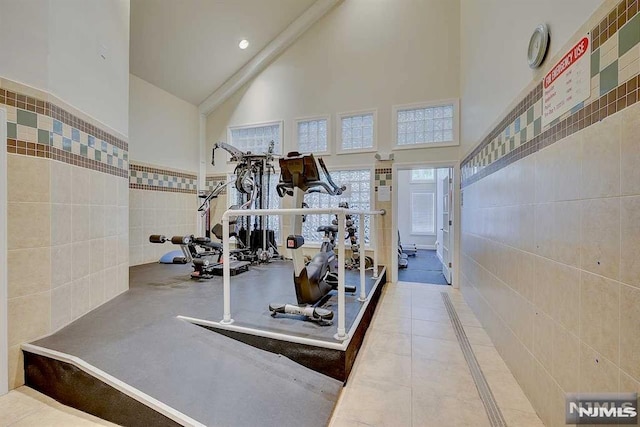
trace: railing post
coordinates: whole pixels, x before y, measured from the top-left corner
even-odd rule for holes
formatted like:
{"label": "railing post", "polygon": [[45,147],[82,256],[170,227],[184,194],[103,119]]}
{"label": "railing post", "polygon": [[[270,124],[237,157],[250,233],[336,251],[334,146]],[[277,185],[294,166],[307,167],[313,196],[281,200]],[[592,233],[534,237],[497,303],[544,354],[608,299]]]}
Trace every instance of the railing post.
{"label": "railing post", "polygon": [[338,285],[338,321],[337,334],[333,336],[338,340],[346,340],[348,337],[346,333],[345,320],[345,240],[344,236],[345,228],[345,214],[344,210],[340,210],[338,216]]}
{"label": "railing post", "polygon": [[225,213],[222,218],[223,262],[223,301],[224,307],[223,318],[220,323],[225,324],[230,324],[234,322],[231,316],[230,287],[230,240],[229,236],[230,232],[229,221],[227,214]]}
{"label": "railing post", "polygon": [[372,279],[376,280],[378,277],[378,250],[377,243],[378,245],[377,234],[377,215],[370,215],[371,221],[371,240],[370,245],[373,249],[373,258],[374,262],[373,269]]}
{"label": "railing post", "polygon": [[365,214],[359,214],[359,236],[358,234],[359,241],[359,257],[360,279],[360,296],[357,301],[363,302],[367,300],[367,296],[365,274],[366,259],[365,242],[364,224],[365,218]]}

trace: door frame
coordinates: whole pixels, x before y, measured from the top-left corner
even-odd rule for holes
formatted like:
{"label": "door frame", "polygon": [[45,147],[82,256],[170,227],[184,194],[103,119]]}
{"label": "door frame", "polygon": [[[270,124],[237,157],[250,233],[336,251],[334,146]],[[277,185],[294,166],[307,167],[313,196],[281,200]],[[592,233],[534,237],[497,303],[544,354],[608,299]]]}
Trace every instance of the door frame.
{"label": "door frame", "polygon": [[397,230],[398,226],[398,170],[409,170],[419,168],[453,168],[453,200],[450,200],[450,213],[454,214],[453,227],[453,233],[451,233],[451,241],[453,245],[452,274],[452,281],[451,286],[455,288],[459,288],[459,258],[460,205],[460,168],[458,160],[451,160],[447,161],[437,161],[405,162],[393,163],[392,168],[392,188],[395,189],[392,193],[392,224],[391,241],[392,245],[391,250],[391,282],[398,283],[398,258],[397,254],[398,242]]}
{"label": "door frame", "polygon": [[6,132],[7,126],[7,114],[6,109],[0,108],[0,172],[0,191],[0,396],[7,393],[9,380],[8,375],[8,277],[7,268],[8,270],[7,248],[8,242],[7,231],[7,210],[8,202],[7,183],[8,179],[7,174],[7,136]]}

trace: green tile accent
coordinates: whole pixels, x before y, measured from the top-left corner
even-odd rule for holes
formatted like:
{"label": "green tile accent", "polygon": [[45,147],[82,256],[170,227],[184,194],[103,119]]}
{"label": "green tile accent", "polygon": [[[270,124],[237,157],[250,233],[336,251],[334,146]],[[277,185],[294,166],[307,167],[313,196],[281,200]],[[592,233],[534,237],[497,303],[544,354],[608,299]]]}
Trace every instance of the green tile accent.
{"label": "green tile accent", "polygon": [[619,57],[623,55],[639,43],[640,43],[640,14],[636,14],[633,18],[626,23],[619,31],[619,39],[618,43],[619,49]]}
{"label": "green tile accent", "polygon": [[534,118],[534,108],[532,105],[527,112],[527,125],[531,124],[533,122]]}
{"label": "green tile accent", "polygon": [[7,123],[7,138],[16,139],[17,137],[17,125],[14,123]]}
{"label": "green tile accent", "polygon": [[536,136],[540,134],[541,132],[541,116],[534,121],[534,136]]}
{"label": "green tile accent", "polygon": [[618,59],[601,71],[600,76],[600,95],[603,95],[607,93],[618,86]]}
{"label": "green tile accent", "polygon": [[386,180],[391,180],[392,178],[391,174],[389,173],[390,174],[386,174]]}
{"label": "green tile accent", "polygon": [[509,147],[509,151],[510,151],[514,150],[515,146],[515,142],[516,141],[512,140],[511,139]]}
{"label": "green tile accent", "polygon": [[520,145],[524,144],[527,140],[527,128],[523,128],[520,133]]}
{"label": "green tile accent", "polygon": [[101,161],[101,151],[96,150],[95,153],[95,160],[97,161]]}
{"label": "green tile accent", "polygon": [[380,186],[384,186],[386,185],[386,181],[384,180],[380,180],[379,186],[380,184]]}
{"label": "green tile accent", "polygon": [[23,125],[34,128],[37,128],[37,114],[33,112],[28,111],[19,109],[17,109],[17,124]]}
{"label": "green tile accent", "polygon": [[38,143],[42,144],[49,145],[50,141],[50,132],[45,130],[39,129],[38,130]]}
{"label": "green tile accent", "polygon": [[590,76],[593,77],[597,75],[600,71],[600,48],[597,48],[591,55],[591,71]]}
{"label": "green tile accent", "polygon": [[88,146],[80,144],[80,154],[85,157],[87,157],[87,150]]}

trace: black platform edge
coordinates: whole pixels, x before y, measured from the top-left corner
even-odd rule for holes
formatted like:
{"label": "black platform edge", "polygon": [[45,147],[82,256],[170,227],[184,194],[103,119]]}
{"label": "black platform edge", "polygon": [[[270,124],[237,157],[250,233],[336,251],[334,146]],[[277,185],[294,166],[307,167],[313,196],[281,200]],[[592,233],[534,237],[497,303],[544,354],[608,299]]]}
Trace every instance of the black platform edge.
{"label": "black platform edge", "polygon": [[370,299],[364,313],[353,334],[346,350],[339,350],[292,342],[249,334],[231,330],[221,329],[205,325],[197,325],[204,328],[252,346],[263,350],[282,355],[301,365],[340,381],[346,384],[356,358],[370,324],[381,295],[382,289],[386,283],[386,269],[383,269],[374,292],[370,295]]}
{"label": "black platform edge", "polygon": [[178,422],[159,412],[127,394],[108,384],[71,363],[34,353],[24,350],[25,385],[54,399],[63,404],[122,426],[199,426],[203,424],[188,421]]}

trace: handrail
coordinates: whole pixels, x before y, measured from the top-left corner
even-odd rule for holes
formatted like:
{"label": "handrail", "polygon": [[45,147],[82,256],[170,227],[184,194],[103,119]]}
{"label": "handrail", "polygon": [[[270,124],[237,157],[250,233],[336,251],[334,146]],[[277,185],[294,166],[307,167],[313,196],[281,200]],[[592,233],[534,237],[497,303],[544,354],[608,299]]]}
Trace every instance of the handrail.
{"label": "handrail", "polygon": [[[334,336],[338,341],[343,341],[349,338],[345,325],[346,318],[345,311],[345,270],[344,266],[345,254],[345,229],[346,215],[359,215],[362,220],[366,214],[374,218],[378,215],[386,215],[386,210],[365,210],[341,208],[293,208],[289,209],[241,209],[242,215],[278,215],[282,216],[289,215],[332,214],[338,216],[338,257],[339,261],[338,268],[338,319],[337,332]],[[219,322],[227,326],[235,321],[231,318],[230,272],[230,247],[229,238],[223,238],[223,319]],[[366,298],[364,267],[365,254],[364,249],[364,238],[361,238],[360,251],[360,288],[361,292],[358,301],[365,302]],[[222,218],[223,237],[228,236],[230,231],[229,217],[238,215],[239,210],[229,209],[223,213]],[[376,234],[374,230],[370,238],[371,244],[374,248],[374,278],[376,278],[378,265],[377,255],[378,255]],[[371,222],[375,228],[375,221]]]}

